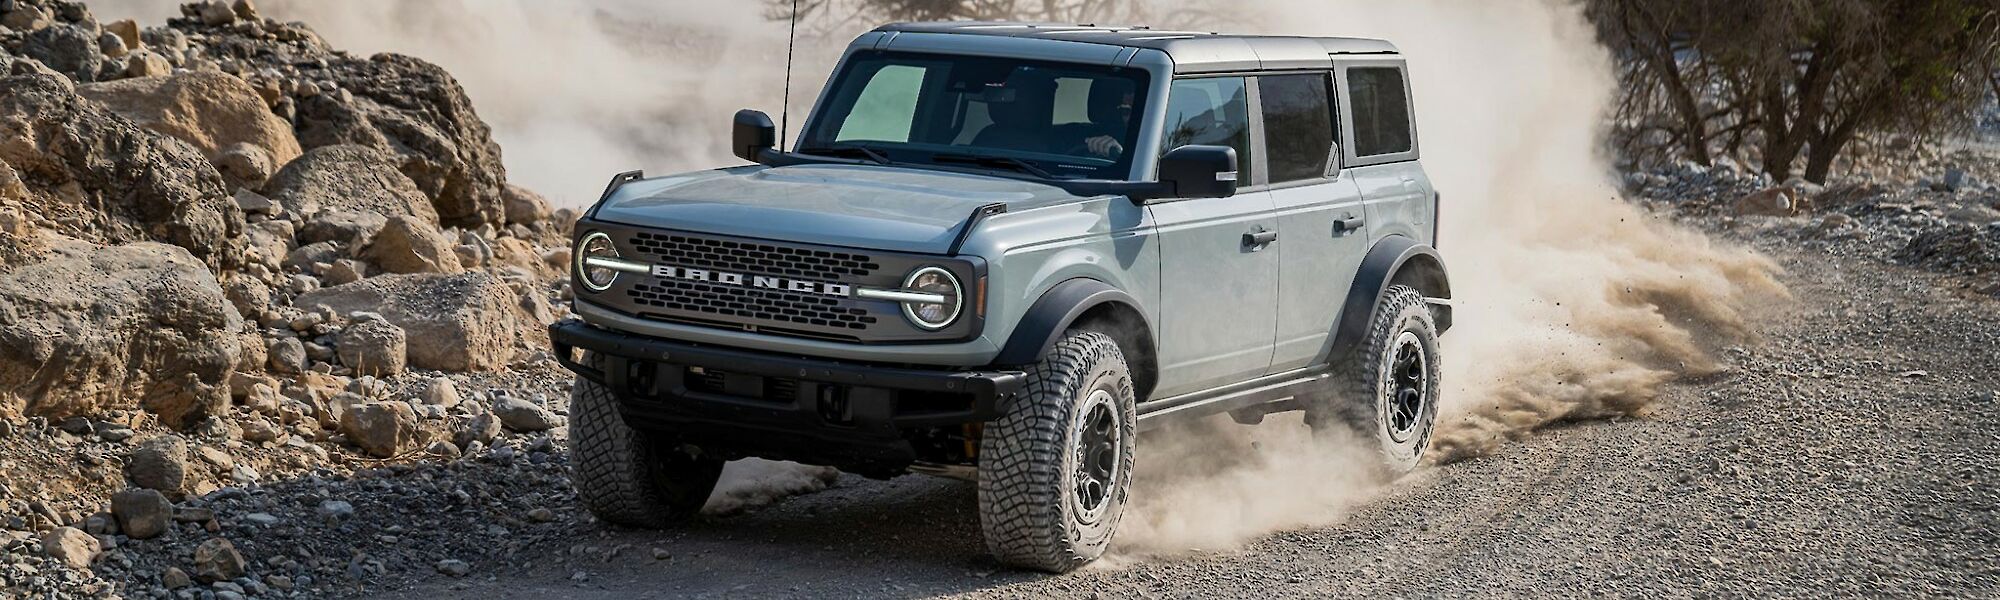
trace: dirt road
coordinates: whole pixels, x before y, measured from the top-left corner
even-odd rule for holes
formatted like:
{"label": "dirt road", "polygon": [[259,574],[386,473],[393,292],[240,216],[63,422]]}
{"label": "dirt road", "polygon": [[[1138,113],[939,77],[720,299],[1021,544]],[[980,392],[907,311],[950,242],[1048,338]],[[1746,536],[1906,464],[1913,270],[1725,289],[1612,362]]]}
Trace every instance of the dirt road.
{"label": "dirt road", "polygon": [[1334,526],[1272,534],[1242,548],[1132,561],[1059,577],[1005,571],[982,555],[971,484],[914,476],[887,482],[845,478],[831,490],[790,500],[750,515],[712,520],[671,534],[586,527],[528,559],[392,593],[410,598],[866,597],[1165,597],[1310,596],[1403,597],[1591,595],[1679,597],[1793,596],[1992,597],[2000,592],[2000,336],[2000,302],[1958,291],[1939,277],[1861,259],[1797,255],[1767,248],[1783,266],[1799,303],[1762,322],[1762,342],[1723,350],[1727,373],[1672,386],[1649,418],[1572,424],[1546,429],[1492,457],[1425,469]]}

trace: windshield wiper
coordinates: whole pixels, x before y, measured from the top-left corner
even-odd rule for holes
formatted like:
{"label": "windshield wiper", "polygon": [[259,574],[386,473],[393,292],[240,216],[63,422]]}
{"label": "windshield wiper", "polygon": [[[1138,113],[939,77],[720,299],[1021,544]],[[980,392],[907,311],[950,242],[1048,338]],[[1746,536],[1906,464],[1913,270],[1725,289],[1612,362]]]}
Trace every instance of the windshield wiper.
{"label": "windshield wiper", "polygon": [[885,154],[871,148],[860,146],[841,146],[839,147],[826,147],[803,149],[802,153],[836,157],[846,156],[850,157],[858,155],[879,164],[886,165],[892,164],[890,160]]}
{"label": "windshield wiper", "polygon": [[1009,168],[1031,174],[1046,179],[1059,179],[1055,175],[1025,160],[1010,157],[952,153],[937,153],[930,156],[933,162],[943,162],[969,164],[980,166]]}

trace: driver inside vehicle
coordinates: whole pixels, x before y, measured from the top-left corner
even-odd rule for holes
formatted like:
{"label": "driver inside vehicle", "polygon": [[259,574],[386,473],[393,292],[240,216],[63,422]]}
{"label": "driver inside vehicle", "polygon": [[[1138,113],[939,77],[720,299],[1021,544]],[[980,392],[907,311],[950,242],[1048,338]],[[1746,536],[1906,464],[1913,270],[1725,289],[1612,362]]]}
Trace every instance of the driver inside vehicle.
{"label": "driver inside vehicle", "polygon": [[1089,86],[1082,115],[1088,120],[1050,125],[1064,100],[1061,86],[1054,80],[1026,70],[1018,71],[996,90],[988,91],[986,103],[992,122],[971,141],[973,146],[1040,152],[1050,152],[1115,160],[1123,155],[1125,148],[1121,139],[1129,131],[1136,94],[1134,81],[1118,78],[1074,78],[1067,81]]}
{"label": "driver inside vehicle", "polygon": [[1120,140],[1128,130],[1132,115],[1135,96],[1134,84],[1131,80],[1104,78],[1091,81],[1087,102],[1088,122],[1058,125],[1056,139],[1063,141],[1062,146],[1068,148],[1079,147],[1093,156],[1115,160],[1126,151]]}

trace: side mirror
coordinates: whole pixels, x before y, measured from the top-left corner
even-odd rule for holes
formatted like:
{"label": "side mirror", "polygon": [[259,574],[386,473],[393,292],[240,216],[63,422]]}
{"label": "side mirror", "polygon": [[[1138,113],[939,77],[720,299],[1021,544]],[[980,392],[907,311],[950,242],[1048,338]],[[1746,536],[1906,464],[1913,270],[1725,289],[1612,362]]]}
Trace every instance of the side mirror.
{"label": "side mirror", "polygon": [[776,127],[768,115],[760,111],[745,109],[734,114],[732,134],[732,150],[735,155],[750,162],[759,162],[763,151],[772,149],[776,144],[777,134]]}
{"label": "side mirror", "polygon": [[1224,146],[1190,145],[1177,148],[1164,155],[1158,162],[1158,181],[1171,188],[1170,198],[1224,198],[1234,196],[1238,188],[1238,158],[1233,148]]}

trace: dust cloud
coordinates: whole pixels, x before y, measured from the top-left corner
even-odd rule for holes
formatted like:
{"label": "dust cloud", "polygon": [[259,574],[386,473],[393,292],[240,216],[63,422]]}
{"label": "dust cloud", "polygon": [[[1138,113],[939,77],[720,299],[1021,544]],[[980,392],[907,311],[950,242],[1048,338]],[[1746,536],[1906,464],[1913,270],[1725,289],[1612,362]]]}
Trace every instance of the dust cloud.
{"label": "dust cloud", "polygon": [[[1645,413],[1666,382],[1719,369],[1709,350],[1751,335],[1744,311],[1755,304],[1787,296],[1770,261],[1652,217],[1619,198],[1613,171],[1600,143],[1602,117],[1614,93],[1613,66],[1573,4],[1554,0],[1367,2],[1264,2],[1232,27],[1267,33],[1377,37],[1393,40],[1409,58],[1425,168],[1443,195],[1440,249],[1452,270],[1456,325],[1444,341],[1445,389],[1430,462],[1447,463],[1485,455],[1552,422]],[[1247,429],[1224,420],[1142,440],[1134,502],[1114,551],[1122,560],[1229,547],[1270,532],[1334,523],[1353,508],[1385,492],[1385,482],[1371,479],[1359,443],[1316,441],[1295,418]]]}

